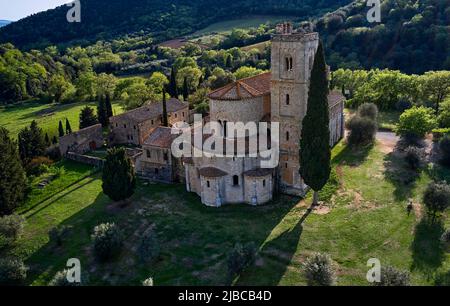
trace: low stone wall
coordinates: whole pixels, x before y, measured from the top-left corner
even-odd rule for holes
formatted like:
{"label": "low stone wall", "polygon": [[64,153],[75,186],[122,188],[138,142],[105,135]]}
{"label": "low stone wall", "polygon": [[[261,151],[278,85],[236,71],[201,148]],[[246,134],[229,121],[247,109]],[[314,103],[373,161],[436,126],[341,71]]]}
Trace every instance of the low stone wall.
{"label": "low stone wall", "polygon": [[81,154],[94,150],[103,146],[104,142],[102,128],[101,124],[97,124],[70,134],[63,136],[59,138],[59,148],[62,156],[64,156],[70,152]]}
{"label": "low stone wall", "polygon": [[103,167],[104,162],[105,162],[102,158],[90,156],[79,154],[72,152],[70,152],[66,154],[66,158],[77,162],[94,166],[99,168]]}

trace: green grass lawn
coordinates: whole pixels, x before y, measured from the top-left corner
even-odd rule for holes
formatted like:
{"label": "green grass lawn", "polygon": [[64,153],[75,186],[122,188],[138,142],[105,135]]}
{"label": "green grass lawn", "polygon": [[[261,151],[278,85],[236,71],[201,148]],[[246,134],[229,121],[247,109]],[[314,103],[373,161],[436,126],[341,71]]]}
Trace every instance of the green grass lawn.
{"label": "green grass lawn", "polygon": [[[96,102],[84,102],[68,104],[44,104],[37,101],[30,101],[10,106],[0,107],[0,125],[6,128],[10,131],[12,137],[16,138],[20,130],[24,127],[30,124],[32,120],[36,120],[41,128],[46,132],[48,132],[50,137],[58,134],[58,124],[60,120],[62,120],[65,128],[65,121],[68,117],[72,128],[75,131],[79,129],[79,115],[81,110],[84,106],[88,105],[96,109]],[[121,113],[122,109],[118,102],[114,102],[113,107],[115,114]]]}
{"label": "green grass lawn", "polygon": [[[136,193],[125,208],[114,204],[101,192],[101,181],[98,174],[85,178],[29,210],[24,215],[27,220],[25,234],[9,253],[22,256],[30,267],[29,284],[45,285],[57,271],[65,268],[66,259],[74,257],[81,259],[83,272],[88,273],[90,284],[138,285],[149,276],[153,277],[156,285],[226,285],[227,274],[226,259],[235,242],[255,242],[259,250],[255,265],[246,270],[235,282],[240,285],[305,285],[302,273],[302,261],[313,252],[328,252],[338,267],[338,285],[366,285],[367,260],[372,257],[379,258],[383,264],[389,264],[411,271],[413,283],[417,285],[434,284],[435,276],[450,270],[450,257],[440,246],[438,239],[443,229],[420,221],[421,209],[408,216],[406,212],[406,199],[413,198],[416,203],[421,203],[421,195],[431,176],[450,177],[449,173],[440,169],[421,172],[412,185],[404,186],[386,178],[395,157],[384,153],[381,146],[354,152],[340,144],[333,150],[333,164],[340,181],[339,188],[327,203],[331,210],[325,214],[312,213],[301,223],[308,205],[295,197],[281,196],[269,205],[258,207],[241,205],[227,206],[217,209],[203,206],[196,195],[187,193],[183,185],[139,184]],[[125,246],[120,256],[110,263],[99,264],[93,258],[90,242],[90,235],[94,226],[103,222],[116,222],[126,235]],[[143,232],[151,227],[156,232],[161,246],[161,257],[152,264],[142,264],[136,255],[136,246]],[[71,225],[72,231],[61,248],[49,240],[48,233],[54,226]],[[450,225],[447,214],[446,225]]]}

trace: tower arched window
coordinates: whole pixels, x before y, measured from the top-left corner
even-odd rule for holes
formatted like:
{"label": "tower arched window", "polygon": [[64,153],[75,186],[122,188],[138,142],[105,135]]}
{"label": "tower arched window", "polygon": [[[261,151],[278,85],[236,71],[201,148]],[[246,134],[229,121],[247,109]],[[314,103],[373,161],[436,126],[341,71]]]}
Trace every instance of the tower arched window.
{"label": "tower arched window", "polygon": [[286,105],[289,105],[290,103],[290,95],[288,94],[286,94]]}
{"label": "tower arched window", "polygon": [[238,186],[239,184],[239,177],[236,175],[234,175],[233,178],[233,186]]}
{"label": "tower arched window", "polygon": [[288,130],[286,133],[286,141],[289,141],[290,135]]}
{"label": "tower arched window", "polygon": [[285,67],[286,71],[292,71],[293,69],[293,61],[292,57],[289,56],[285,58]]}

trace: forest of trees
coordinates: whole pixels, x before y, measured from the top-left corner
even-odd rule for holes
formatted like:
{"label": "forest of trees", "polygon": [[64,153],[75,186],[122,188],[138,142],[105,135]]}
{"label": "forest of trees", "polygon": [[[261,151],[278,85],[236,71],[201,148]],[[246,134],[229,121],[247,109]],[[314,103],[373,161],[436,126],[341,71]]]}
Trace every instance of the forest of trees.
{"label": "forest of trees", "polygon": [[381,12],[381,23],[368,23],[366,16],[368,9],[366,1],[358,0],[351,4],[325,16],[316,22],[316,27],[325,43],[328,64],[334,69],[341,68],[361,69],[382,68],[397,69],[407,73],[416,73],[420,74],[432,70],[450,70],[450,0],[424,0],[420,1],[402,0],[388,0],[382,1]]}
{"label": "forest of trees", "polygon": [[81,0],[81,23],[67,23],[66,18],[68,7],[64,6],[49,11],[36,14],[0,29],[0,43],[10,42],[21,48],[41,48],[53,44],[73,43],[81,45],[103,39],[112,39],[122,35],[132,33],[151,34],[153,38],[160,41],[191,33],[215,22],[250,15],[285,15],[308,18],[312,16],[318,16],[344,5],[348,4],[350,0],[239,0],[232,1],[222,0],[131,0],[127,1],[115,0]]}

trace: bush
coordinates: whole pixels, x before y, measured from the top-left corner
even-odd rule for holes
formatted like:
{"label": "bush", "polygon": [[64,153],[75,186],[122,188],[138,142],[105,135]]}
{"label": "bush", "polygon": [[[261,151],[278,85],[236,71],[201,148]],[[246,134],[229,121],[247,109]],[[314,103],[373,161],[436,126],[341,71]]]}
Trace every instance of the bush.
{"label": "bush", "polygon": [[227,259],[228,271],[230,279],[231,280],[236,276],[240,274],[243,270],[251,265],[254,261],[256,257],[256,248],[254,243],[249,243],[244,246],[238,242],[233,249],[229,254]]}
{"label": "bush", "polygon": [[408,165],[410,169],[415,170],[419,169],[421,167],[423,155],[423,151],[417,147],[411,146],[405,150],[405,160]]}
{"label": "bush", "polygon": [[442,182],[433,182],[429,184],[425,191],[423,199],[424,203],[433,222],[435,221],[437,215],[445,210],[450,204],[450,186],[444,181]]}
{"label": "bush", "polygon": [[440,163],[446,166],[450,166],[450,137],[448,136],[447,136],[440,140],[439,144],[440,152],[441,152]]}
{"label": "bush", "polygon": [[148,278],[142,282],[142,286],[148,286],[150,287],[154,285],[153,278],[149,277],[151,278]]}
{"label": "bush", "polygon": [[26,267],[22,261],[18,259],[2,258],[0,260],[0,285],[19,285],[23,283],[26,278],[27,271]]}
{"label": "bush", "polygon": [[363,103],[358,109],[358,113],[360,117],[366,117],[376,122],[378,115],[378,109],[376,105],[372,103]]}
{"label": "bush", "polygon": [[53,278],[49,283],[48,285],[51,286],[56,286],[60,287],[69,286],[81,286],[83,281],[81,279],[81,283],[70,282],[67,280],[67,276],[68,270],[63,270],[58,272],[57,272]]}
{"label": "bush", "polygon": [[24,224],[25,220],[24,218],[18,215],[8,215],[6,216],[0,217],[0,235],[4,237],[6,239],[10,241],[14,241],[20,236],[23,231]]}
{"label": "bush", "polygon": [[377,125],[376,122],[366,117],[361,117],[357,115],[351,118],[347,124],[347,128],[351,131],[348,137],[348,143],[354,146],[371,144],[374,141],[377,129]]}
{"label": "bush", "polygon": [[106,224],[101,224],[95,227],[93,233],[91,237],[93,242],[94,253],[98,260],[103,261],[110,259],[116,255],[120,250],[123,244],[122,233],[114,223],[104,223]]}
{"label": "bush", "polygon": [[397,134],[405,138],[410,139],[423,138],[426,134],[430,132],[437,127],[437,122],[434,115],[434,111],[432,109],[421,106],[419,107],[414,107],[407,110],[400,115],[399,123],[396,130]]}
{"label": "bush", "polygon": [[72,227],[70,226],[59,226],[61,227],[56,227],[51,229],[49,233],[50,240],[55,242],[57,246],[62,246],[65,241],[70,234]]}
{"label": "bush", "polygon": [[317,253],[307,259],[304,264],[304,272],[307,282],[309,286],[331,286],[335,283],[336,279],[335,272],[332,265],[332,261],[329,255],[325,254]]}
{"label": "bush", "polygon": [[378,283],[374,283],[378,286],[409,286],[410,284],[410,276],[408,271],[402,271],[395,268],[391,266],[381,267],[381,275],[380,282]]}
{"label": "bush", "polygon": [[54,162],[47,157],[41,156],[39,157],[33,158],[26,166],[26,171],[28,175],[38,176],[48,171],[49,167],[49,166]]}
{"label": "bush", "polygon": [[160,247],[155,234],[153,231],[147,231],[142,237],[139,244],[138,248],[138,252],[140,259],[144,262],[152,261],[158,257],[160,253]]}

